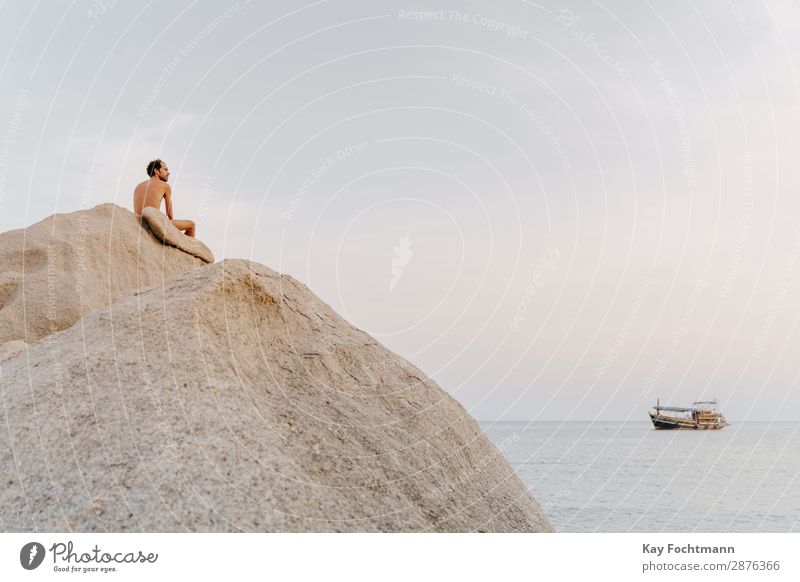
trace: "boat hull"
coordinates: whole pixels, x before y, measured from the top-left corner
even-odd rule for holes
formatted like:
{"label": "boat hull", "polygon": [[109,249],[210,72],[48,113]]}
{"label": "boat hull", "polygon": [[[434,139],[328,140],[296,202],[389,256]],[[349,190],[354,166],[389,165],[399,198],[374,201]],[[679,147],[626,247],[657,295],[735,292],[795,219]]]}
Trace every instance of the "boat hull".
{"label": "boat hull", "polygon": [[724,421],[712,423],[700,422],[693,421],[689,419],[685,419],[656,414],[651,412],[649,413],[655,429],[660,430],[720,430],[729,424]]}

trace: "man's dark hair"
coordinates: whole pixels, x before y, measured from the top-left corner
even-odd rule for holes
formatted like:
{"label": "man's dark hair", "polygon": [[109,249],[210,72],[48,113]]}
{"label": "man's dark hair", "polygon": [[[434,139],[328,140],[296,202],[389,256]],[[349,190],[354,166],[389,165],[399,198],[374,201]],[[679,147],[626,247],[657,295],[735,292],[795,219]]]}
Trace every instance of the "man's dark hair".
{"label": "man's dark hair", "polygon": [[150,177],[154,176],[155,172],[161,168],[163,163],[161,159],[157,159],[150,162],[147,166],[147,173]]}

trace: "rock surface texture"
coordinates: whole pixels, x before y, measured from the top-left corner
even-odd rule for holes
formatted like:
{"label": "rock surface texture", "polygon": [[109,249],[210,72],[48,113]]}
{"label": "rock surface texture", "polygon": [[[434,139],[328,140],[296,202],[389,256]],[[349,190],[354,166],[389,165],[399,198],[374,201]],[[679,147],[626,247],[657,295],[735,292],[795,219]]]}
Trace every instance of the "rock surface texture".
{"label": "rock surface texture", "polygon": [[204,264],[201,260],[176,248],[162,244],[142,224],[133,212],[112,204],[103,204],[92,209],[65,214],[56,214],[29,227],[0,234],[0,347],[8,341],[19,340],[30,343],[54,332],[69,328],[85,313],[98,307],[107,306],[123,296],[165,281]]}
{"label": "rock surface texture", "polygon": [[[0,358],[0,528],[7,531],[145,532],[322,531],[471,531],[530,532],[553,531],[540,506],[465,409],[420,370],[344,320],[300,282],[256,263],[236,259],[194,268],[200,260],[158,243],[130,216],[108,205],[85,212],[91,231],[85,253],[89,259],[84,304],[57,295],[76,320],[88,304],[96,306],[71,327],[39,339],[24,331],[24,319],[4,319],[4,337],[14,340]],[[59,220],[79,226],[82,216],[54,217],[27,229],[30,248],[45,251],[55,224],[62,261],[74,266],[77,259]],[[21,269],[24,251],[9,254],[4,243],[3,277],[31,277],[35,274]],[[147,290],[137,290],[145,279],[159,284],[168,265],[185,272]],[[27,254],[24,266],[41,265],[47,256]],[[3,240],[20,240],[21,232],[2,234]]]}

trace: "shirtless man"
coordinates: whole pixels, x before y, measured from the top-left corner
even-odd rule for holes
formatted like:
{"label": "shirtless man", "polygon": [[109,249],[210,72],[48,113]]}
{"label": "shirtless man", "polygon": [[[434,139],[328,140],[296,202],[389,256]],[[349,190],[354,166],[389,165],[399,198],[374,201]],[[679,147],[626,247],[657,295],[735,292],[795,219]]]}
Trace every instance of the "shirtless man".
{"label": "shirtless man", "polygon": [[168,183],[169,171],[167,165],[159,159],[150,162],[147,167],[147,173],[151,178],[135,186],[133,203],[135,215],[140,216],[144,208],[148,206],[160,209],[162,199],[165,200],[167,216],[175,227],[191,237],[195,238],[195,223],[190,220],[174,220],[171,199],[171,188]]}

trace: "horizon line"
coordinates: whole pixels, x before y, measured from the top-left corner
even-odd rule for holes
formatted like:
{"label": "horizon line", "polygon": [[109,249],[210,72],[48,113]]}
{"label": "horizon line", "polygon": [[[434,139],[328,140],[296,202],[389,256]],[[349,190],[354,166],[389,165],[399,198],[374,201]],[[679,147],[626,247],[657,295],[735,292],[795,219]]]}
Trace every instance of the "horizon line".
{"label": "horizon line", "polygon": [[[477,422],[483,422],[487,423],[498,422],[515,422],[542,423],[546,422],[553,423],[576,423],[599,422],[632,423],[640,423],[651,424],[651,420],[618,420],[614,419],[608,420],[598,420],[594,419],[584,420],[537,420],[523,419],[501,420],[497,419],[493,420],[480,419],[476,419]],[[728,419],[729,424],[737,424],[754,422],[765,423],[799,423],[800,419],[790,420],[772,420],[752,419],[746,420]]]}

